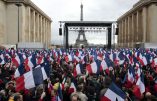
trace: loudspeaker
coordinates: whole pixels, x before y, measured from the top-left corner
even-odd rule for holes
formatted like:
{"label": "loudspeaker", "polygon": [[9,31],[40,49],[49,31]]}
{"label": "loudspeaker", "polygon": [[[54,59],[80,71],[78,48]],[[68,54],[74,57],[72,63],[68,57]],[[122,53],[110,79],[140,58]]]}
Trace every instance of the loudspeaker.
{"label": "loudspeaker", "polygon": [[59,34],[61,37],[62,33],[62,28],[59,28]]}
{"label": "loudspeaker", "polygon": [[118,35],[119,33],[119,28],[116,28],[116,32],[115,35]]}

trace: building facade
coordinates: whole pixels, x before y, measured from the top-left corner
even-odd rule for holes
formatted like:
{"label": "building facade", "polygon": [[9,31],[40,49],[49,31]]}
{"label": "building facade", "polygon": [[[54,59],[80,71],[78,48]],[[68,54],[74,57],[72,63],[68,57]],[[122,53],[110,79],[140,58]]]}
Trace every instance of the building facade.
{"label": "building facade", "polygon": [[141,46],[142,44],[149,43],[157,43],[157,0],[141,0],[135,4],[132,9],[127,12],[118,19],[117,21],[119,29],[118,36],[118,47],[126,47],[131,48]]}
{"label": "building facade", "polygon": [[[0,0],[0,45],[3,44],[17,45],[19,43],[39,43],[43,44],[44,48],[48,48],[50,46],[51,42],[51,18],[49,17],[39,8],[30,0]],[[17,4],[20,4],[20,6],[17,6]],[[19,24],[19,28],[18,26]],[[19,31],[19,35],[18,33]]]}

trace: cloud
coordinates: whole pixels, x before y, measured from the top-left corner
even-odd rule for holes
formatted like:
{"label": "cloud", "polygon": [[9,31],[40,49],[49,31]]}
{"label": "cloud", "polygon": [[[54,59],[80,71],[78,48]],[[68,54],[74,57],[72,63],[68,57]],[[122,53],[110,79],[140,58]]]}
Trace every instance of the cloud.
{"label": "cloud", "polygon": [[[62,41],[63,37],[59,36],[58,31],[59,25],[58,21],[65,21],[80,20],[80,0],[31,0],[40,8],[49,16],[50,16],[53,22],[52,23],[52,43],[58,44],[62,43]],[[140,0],[83,0],[84,8],[84,20],[93,21],[109,21],[107,20],[114,21],[118,19],[118,17],[119,17],[131,8],[132,8],[133,4]]]}

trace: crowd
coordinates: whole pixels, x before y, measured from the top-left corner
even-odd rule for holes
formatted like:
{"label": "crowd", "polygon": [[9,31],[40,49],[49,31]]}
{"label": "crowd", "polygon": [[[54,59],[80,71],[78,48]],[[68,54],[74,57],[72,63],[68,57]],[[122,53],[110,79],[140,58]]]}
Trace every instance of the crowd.
{"label": "crowd", "polygon": [[[29,50],[25,49],[21,50],[16,50],[12,49],[0,51],[0,101],[157,101],[157,49],[118,49],[114,50],[96,49],[65,49],[43,50]],[[31,84],[31,82],[30,76],[27,76],[22,84],[20,80],[22,77],[26,76],[26,72],[27,73],[41,67],[48,67],[48,70],[45,69],[46,77],[43,81],[37,84],[35,82],[35,87],[31,86],[30,88],[30,84],[26,85],[22,88],[19,88],[26,82],[26,78]],[[19,75],[16,74],[19,69]],[[42,65],[47,63],[50,65]],[[37,82],[38,80],[33,79]]]}

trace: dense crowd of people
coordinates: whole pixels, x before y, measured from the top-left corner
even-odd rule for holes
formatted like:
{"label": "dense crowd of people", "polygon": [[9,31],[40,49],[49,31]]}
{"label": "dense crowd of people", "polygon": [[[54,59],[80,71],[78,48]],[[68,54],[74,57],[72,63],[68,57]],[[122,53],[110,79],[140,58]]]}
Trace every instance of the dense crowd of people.
{"label": "dense crowd of people", "polygon": [[[0,101],[111,101],[110,96],[114,98],[112,95],[112,93],[108,93],[110,88],[112,84],[115,84],[117,88],[114,88],[122,91],[124,96],[122,98],[121,94],[117,94],[115,100],[116,101],[157,101],[157,65],[156,61],[157,57],[157,49],[119,49],[115,50],[95,49],[65,49],[43,50],[26,50],[28,49],[18,50],[10,49],[8,50],[1,50],[0,53]],[[24,88],[17,91],[17,86],[20,82],[16,80],[26,73],[35,69],[39,65],[44,64],[47,60],[49,65],[49,73],[47,73],[47,79],[40,84],[35,87],[28,89]],[[23,66],[24,72],[19,77],[15,77],[15,73],[18,69],[21,64],[25,64]],[[28,71],[29,61],[33,63],[33,58],[35,58],[35,63]]]}

